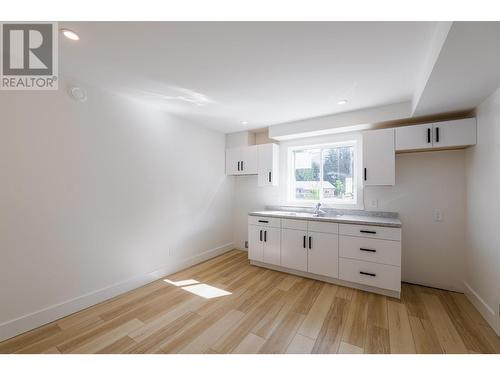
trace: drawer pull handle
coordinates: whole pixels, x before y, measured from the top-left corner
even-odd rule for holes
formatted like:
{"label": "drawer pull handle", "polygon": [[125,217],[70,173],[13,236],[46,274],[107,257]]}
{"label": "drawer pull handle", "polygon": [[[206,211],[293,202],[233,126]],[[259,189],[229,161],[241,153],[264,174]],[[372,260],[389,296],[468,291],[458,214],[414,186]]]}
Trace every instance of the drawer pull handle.
{"label": "drawer pull handle", "polygon": [[269,221],[265,220],[258,220],[259,223],[269,223]]}
{"label": "drawer pull handle", "polygon": [[360,248],[361,251],[370,252],[376,253],[375,252],[377,251],[374,249]]}
{"label": "drawer pull handle", "polygon": [[361,233],[376,234],[377,233],[376,231],[364,230],[360,230],[360,234]]}
{"label": "drawer pull handle", "polygon": [[372,277],[376,277],[376,274],[362,271],[358,272],[363,275],[371,276]]}
{"label": "drawer pull handle", "polygon": [[305,250],[306,246],[306,237],[304,234],[303,239],[303,247]]}

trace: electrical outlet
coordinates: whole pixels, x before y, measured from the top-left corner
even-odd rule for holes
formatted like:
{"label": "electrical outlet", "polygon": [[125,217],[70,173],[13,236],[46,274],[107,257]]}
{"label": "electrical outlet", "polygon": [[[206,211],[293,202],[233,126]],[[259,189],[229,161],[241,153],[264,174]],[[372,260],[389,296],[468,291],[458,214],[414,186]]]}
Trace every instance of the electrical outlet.
{"label": "electrical outlet", "polygon": [[245,244],[245,248],[248,248],[248,241],[245,241],[244,246]]}
{"label": "electrical outlet", "polygon": [[439,222],[443,221],[443,211],[440,209],[435,209],[434,212],[434,221]]}
{"label": "electrical outlet", "polygon": [[370,208],[378,208],[378,199],[371,199],[369,203],[370,204]]}

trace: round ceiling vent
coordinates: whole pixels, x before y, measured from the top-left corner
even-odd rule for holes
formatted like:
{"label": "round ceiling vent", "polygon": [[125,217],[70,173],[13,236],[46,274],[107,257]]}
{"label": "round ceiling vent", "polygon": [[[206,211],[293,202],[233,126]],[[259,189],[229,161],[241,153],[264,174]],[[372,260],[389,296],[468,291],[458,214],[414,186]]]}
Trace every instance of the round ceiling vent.
{"label": "round ceiling vent", "polygon": [[70,89],[70,93],[71,95],[76,101],[83,102],[87,100],[87,94],[85,90],[79,87],[73,87]]}

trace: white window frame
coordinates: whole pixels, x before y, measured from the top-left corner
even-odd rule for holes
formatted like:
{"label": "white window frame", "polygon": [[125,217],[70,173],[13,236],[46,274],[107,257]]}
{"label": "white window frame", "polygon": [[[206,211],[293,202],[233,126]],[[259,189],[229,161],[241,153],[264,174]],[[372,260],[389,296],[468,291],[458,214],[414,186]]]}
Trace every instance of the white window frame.
{"label": "white window frame", "polygon": [[[361,151],[361,134],[343,134],[333,136],[308,139],[290,141],[285,143],[287,164],[286,171],[286,204],[293,206],[313,206],[320,202],[323,206],[331,208],[356,209],[363,209],[363,187],[361,171],[362,156]],[[294,163],[293,152],[297,150],[334,148],[343,146],[352,146],[354,150],[353,187],[354,196],[352,200],[332,199],[306,200],[296,199],[294,190],[295,182],[295,167]],[[323,164],[322,155],[320,153],[320,174],[322,176]],[[321,190],[320,197],[323,193]]]}

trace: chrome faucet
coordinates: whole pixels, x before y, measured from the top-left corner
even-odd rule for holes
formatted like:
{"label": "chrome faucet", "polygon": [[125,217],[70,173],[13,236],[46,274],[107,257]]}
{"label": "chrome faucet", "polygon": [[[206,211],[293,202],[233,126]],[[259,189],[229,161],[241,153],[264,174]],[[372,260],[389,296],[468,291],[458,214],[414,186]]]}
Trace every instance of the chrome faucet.
{"label": "chrome faucet", "polygon": [[317,203],[316,207],[315,208],[314,215],[317,216],[322,216],[327,213],[325,211],[320,209],[321,205],[321,203]]}

